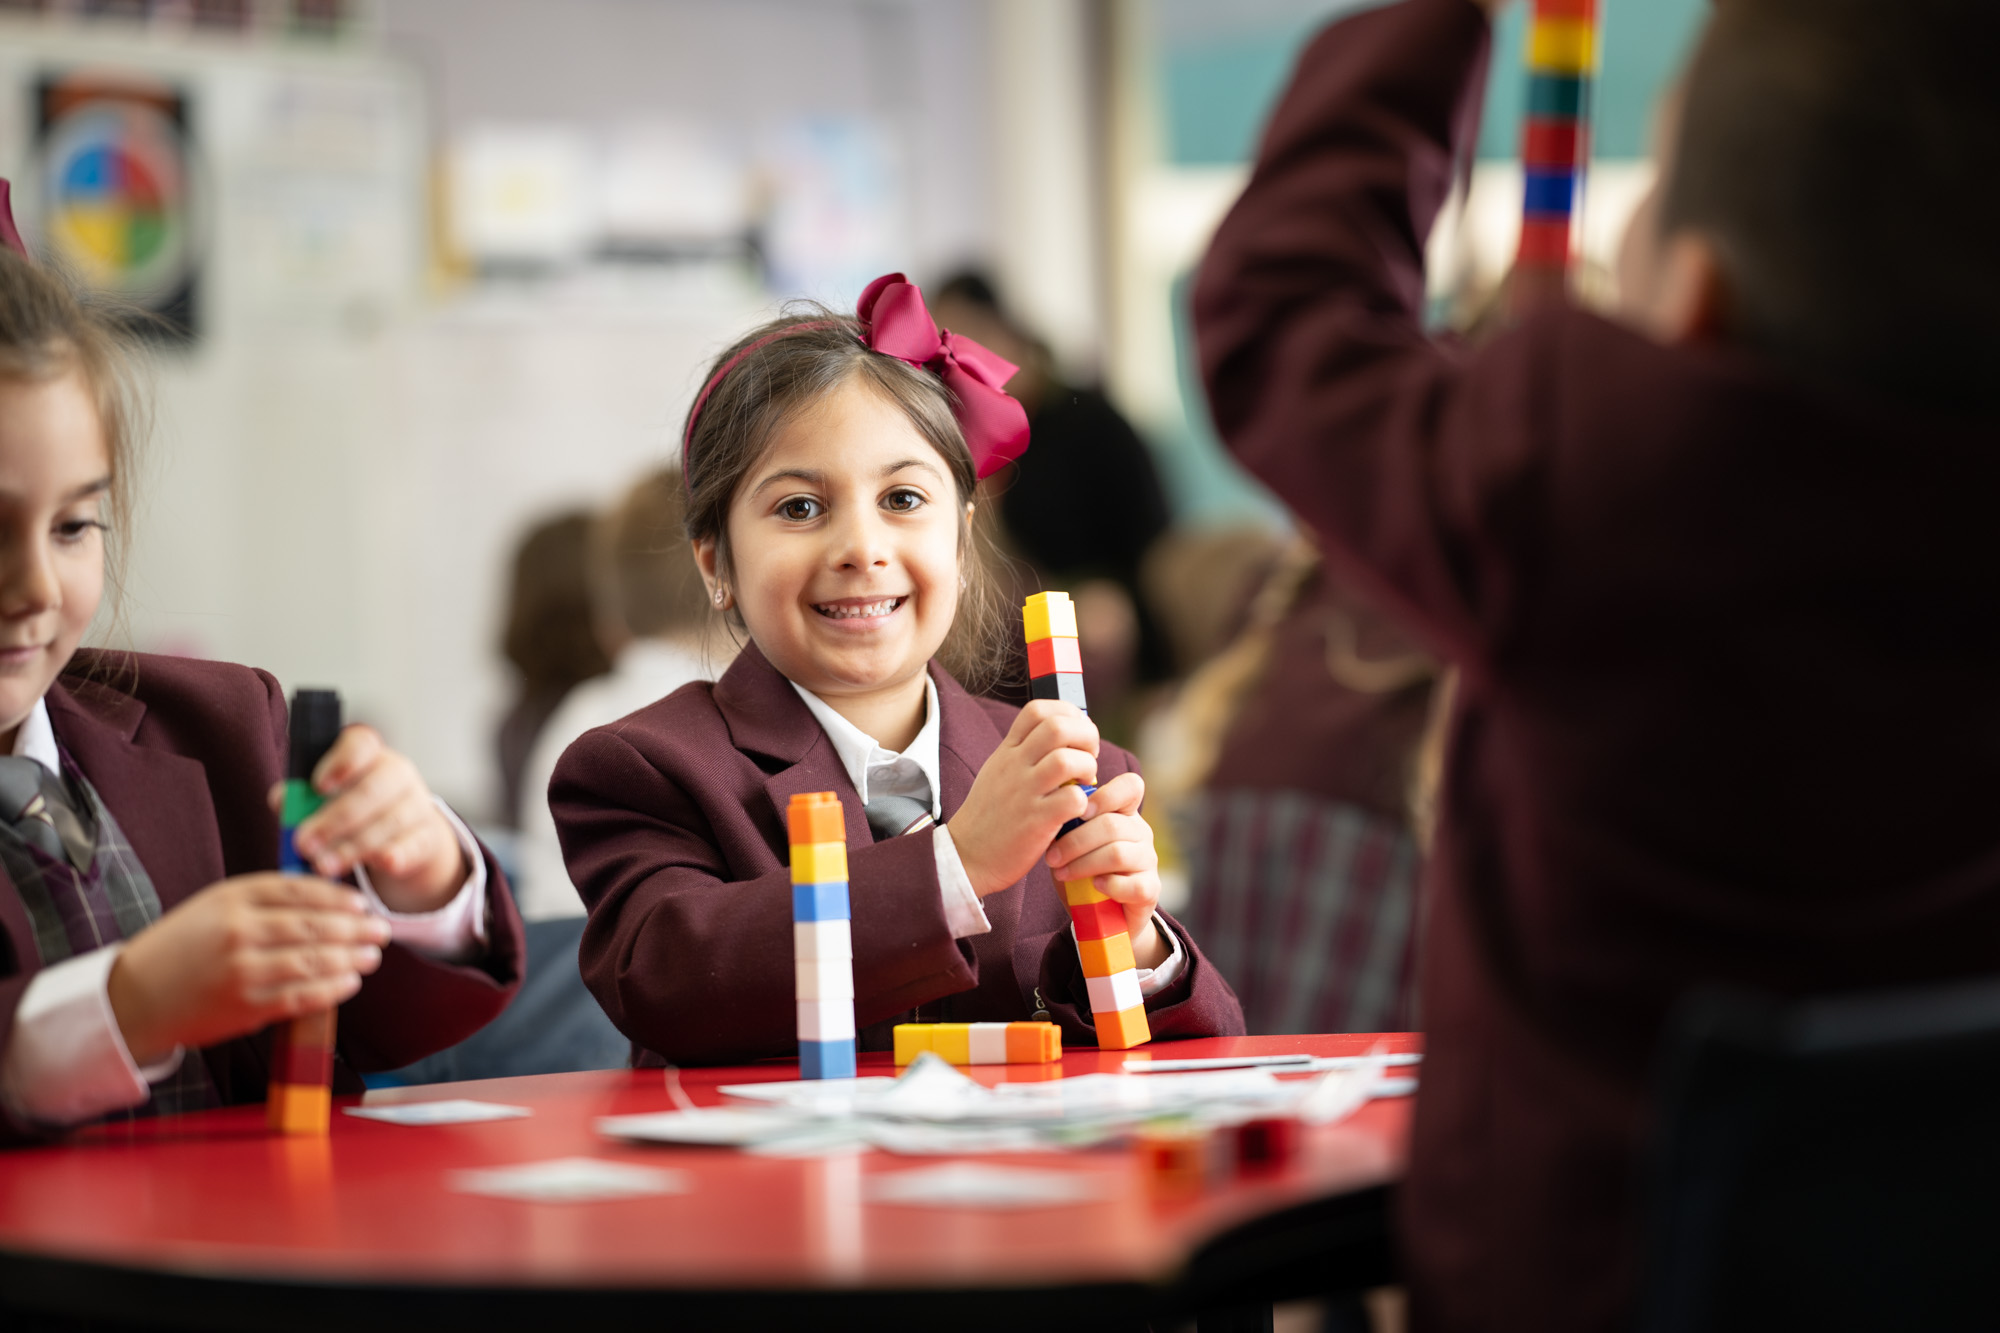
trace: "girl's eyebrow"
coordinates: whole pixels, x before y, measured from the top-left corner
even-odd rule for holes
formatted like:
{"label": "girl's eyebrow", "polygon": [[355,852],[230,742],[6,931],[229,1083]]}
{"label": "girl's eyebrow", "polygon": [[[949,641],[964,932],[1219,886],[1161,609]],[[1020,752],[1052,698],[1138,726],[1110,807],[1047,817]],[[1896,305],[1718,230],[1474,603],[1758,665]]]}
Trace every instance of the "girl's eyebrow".
{"label": "girl's eyebrow", "polygon": [[820,485],[823,480],[823,474],[809,469],[789,468],[774,472],[763,479],[751,493],[753,497],[775,482],[790,479],[802,481],[810,485]]}
{"label": "girl's eyebrow", "polygon": [[940,480],[943,480],[943,474],[930,462],[920,457],[910,457],[892,463],[883,468],[881,474],[885,479],[899,472],[912,467],[919,468],[929,472]]}
{"label": "girl's eyebrow", "polygon": [[64,499],[64,503],[72,503],[109,490],[112,479],[107,475],[73,489]]}

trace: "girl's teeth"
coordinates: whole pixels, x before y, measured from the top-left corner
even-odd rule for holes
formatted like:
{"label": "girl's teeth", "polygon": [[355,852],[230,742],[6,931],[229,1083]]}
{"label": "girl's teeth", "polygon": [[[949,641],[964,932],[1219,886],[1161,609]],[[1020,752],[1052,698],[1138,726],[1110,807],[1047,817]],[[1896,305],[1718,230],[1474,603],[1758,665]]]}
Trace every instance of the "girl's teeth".
{"label": "girl's teeth", "polygon": [[831,618],[863,618],[891,614],[901,599],[889,599],[859,606],[845,607],[825,606],[818,608],[823,614]]}

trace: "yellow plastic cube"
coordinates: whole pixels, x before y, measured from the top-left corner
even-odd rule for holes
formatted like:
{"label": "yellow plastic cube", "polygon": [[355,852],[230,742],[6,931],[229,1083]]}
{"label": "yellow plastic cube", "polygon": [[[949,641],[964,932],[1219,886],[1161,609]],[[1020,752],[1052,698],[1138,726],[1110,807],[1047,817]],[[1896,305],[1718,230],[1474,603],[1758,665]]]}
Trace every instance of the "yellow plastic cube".
{"label": "yellow plastic cube", "polygon": [[812,884],[846,882],[848,878],[847,852],[845,842],[828,842],[791,846],[791,879],[794,884]]}
{"label": "yellow plastic cube", "polygon": [[1078,634],[1074,605],[1066,592],[1047,592],[1035,594],[1027,598],[1023,608],[1025,640],[1031,642],[1058,636],[1076,638]]}

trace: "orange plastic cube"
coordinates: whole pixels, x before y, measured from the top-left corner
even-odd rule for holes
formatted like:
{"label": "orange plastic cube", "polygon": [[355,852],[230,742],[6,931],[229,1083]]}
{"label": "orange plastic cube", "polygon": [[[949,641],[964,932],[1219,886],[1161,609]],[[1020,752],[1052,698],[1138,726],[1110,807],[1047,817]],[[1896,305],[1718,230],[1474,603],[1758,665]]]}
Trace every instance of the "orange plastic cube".
{"label": "orange plastic cube", "polygon": [[1095,940],[1079,938],[1077,943],[1083,971],[1086,977],[1106,977],[1137,968],[1128,933],[1122,933]]}
{"label": "orange plastic cube", "polygon": [[806,845],[845,841],[844,815],[841,803],[834,792],[795,793],[790,799],[787,811],[788,842],[793,845]]}
{"label": "orange plastic cube", "polygon": [[267,1103],[267,1124],[272,1131],[287,1135],[328,1134],[330,1125],[330,1088],[326,1086],[302,1086],[273,1083],[269,1088]]}
{"label": "orange plastic cube", "polygon": [[1060,1029],[1052,1022],[1016,1022],[1009,1024],[1007,1032],[1007,1060],[1009,1064],[1024,1063],[1043,1063],[1060,1059],[1062,1055]]}
{"label": "orange plastic cube", "polygon": [[1127,1049],[1150,1042],[1150,1029],[1143,1006],[1135,1006],[1129,1009],[1096,1013],[1092,1015],[1100,1049]]}

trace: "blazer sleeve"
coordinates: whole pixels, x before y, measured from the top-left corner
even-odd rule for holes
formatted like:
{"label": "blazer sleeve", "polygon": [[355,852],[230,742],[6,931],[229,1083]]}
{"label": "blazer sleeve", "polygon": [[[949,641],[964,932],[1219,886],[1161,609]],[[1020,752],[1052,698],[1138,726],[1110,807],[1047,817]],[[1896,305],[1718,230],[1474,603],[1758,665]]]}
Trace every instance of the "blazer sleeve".
{"label": "blazer sleeve", "polygon": [[[1145,1001],[1149,1027],[1155,1039],[1244,1035],[1246,1028],[1239,1001],[1225,979],[1204,956],[1186,928],[1164,911],[1158,913],[1180,941],[1187,963],[1174,983]],[[1058,929],[1043,946],[1039,988],[1053,1020],[1062,1025],[1066,1044],[1096,1044],[1087,988],[1074,938],[1068,929]],[[1099,758],[1100,783],[1128,771],[1139,772],[1137,760],[1123,749],[1105,744]]]}
{"label": "blazer sleeve", "polygon": [[1488,572],[1508,563],[1488,558],[1495,520],[1532,479],[1534,430],[1495,428],[1521,417],[1528,384],[1517,345],[1468,358],[1429,337],[1423,326],[1424,241],[1448,193],[1453,167],[1474,131],[1489,38],[1486,20],[1469,0],[1405,0],[1332,25],[1309,45],[1269,124],[1249,184],[1218,230],[1200,273],[1193,303],[1201,361],[1215,423],[1229,448],[1317,532],[1331,562],[1396,609],[1435,649],[1461,660],[1478,656],[1508,590]]}
{"label": "blazer sleeve", "polygon": [[[578,958],[584,980],[614,1024],[634,1042],[674,1063],[719,1064],[793,1054],[797,1039],[790,870],[774,858],[737,803],[721,833],[695,794],[612,729],[588,732],[564,753],[550,786],[550,800],[570,873],[590,912]],[[850,881],[867,889],[852,895],[856,1024],[863,1028],[928,1001],[973,988],[979,979],[971,949],[950,937],[929,832],[849,849]],[[738,840],[736,865],[770,858],[775,868],[746,879],[736,877],[719,843]]]}

